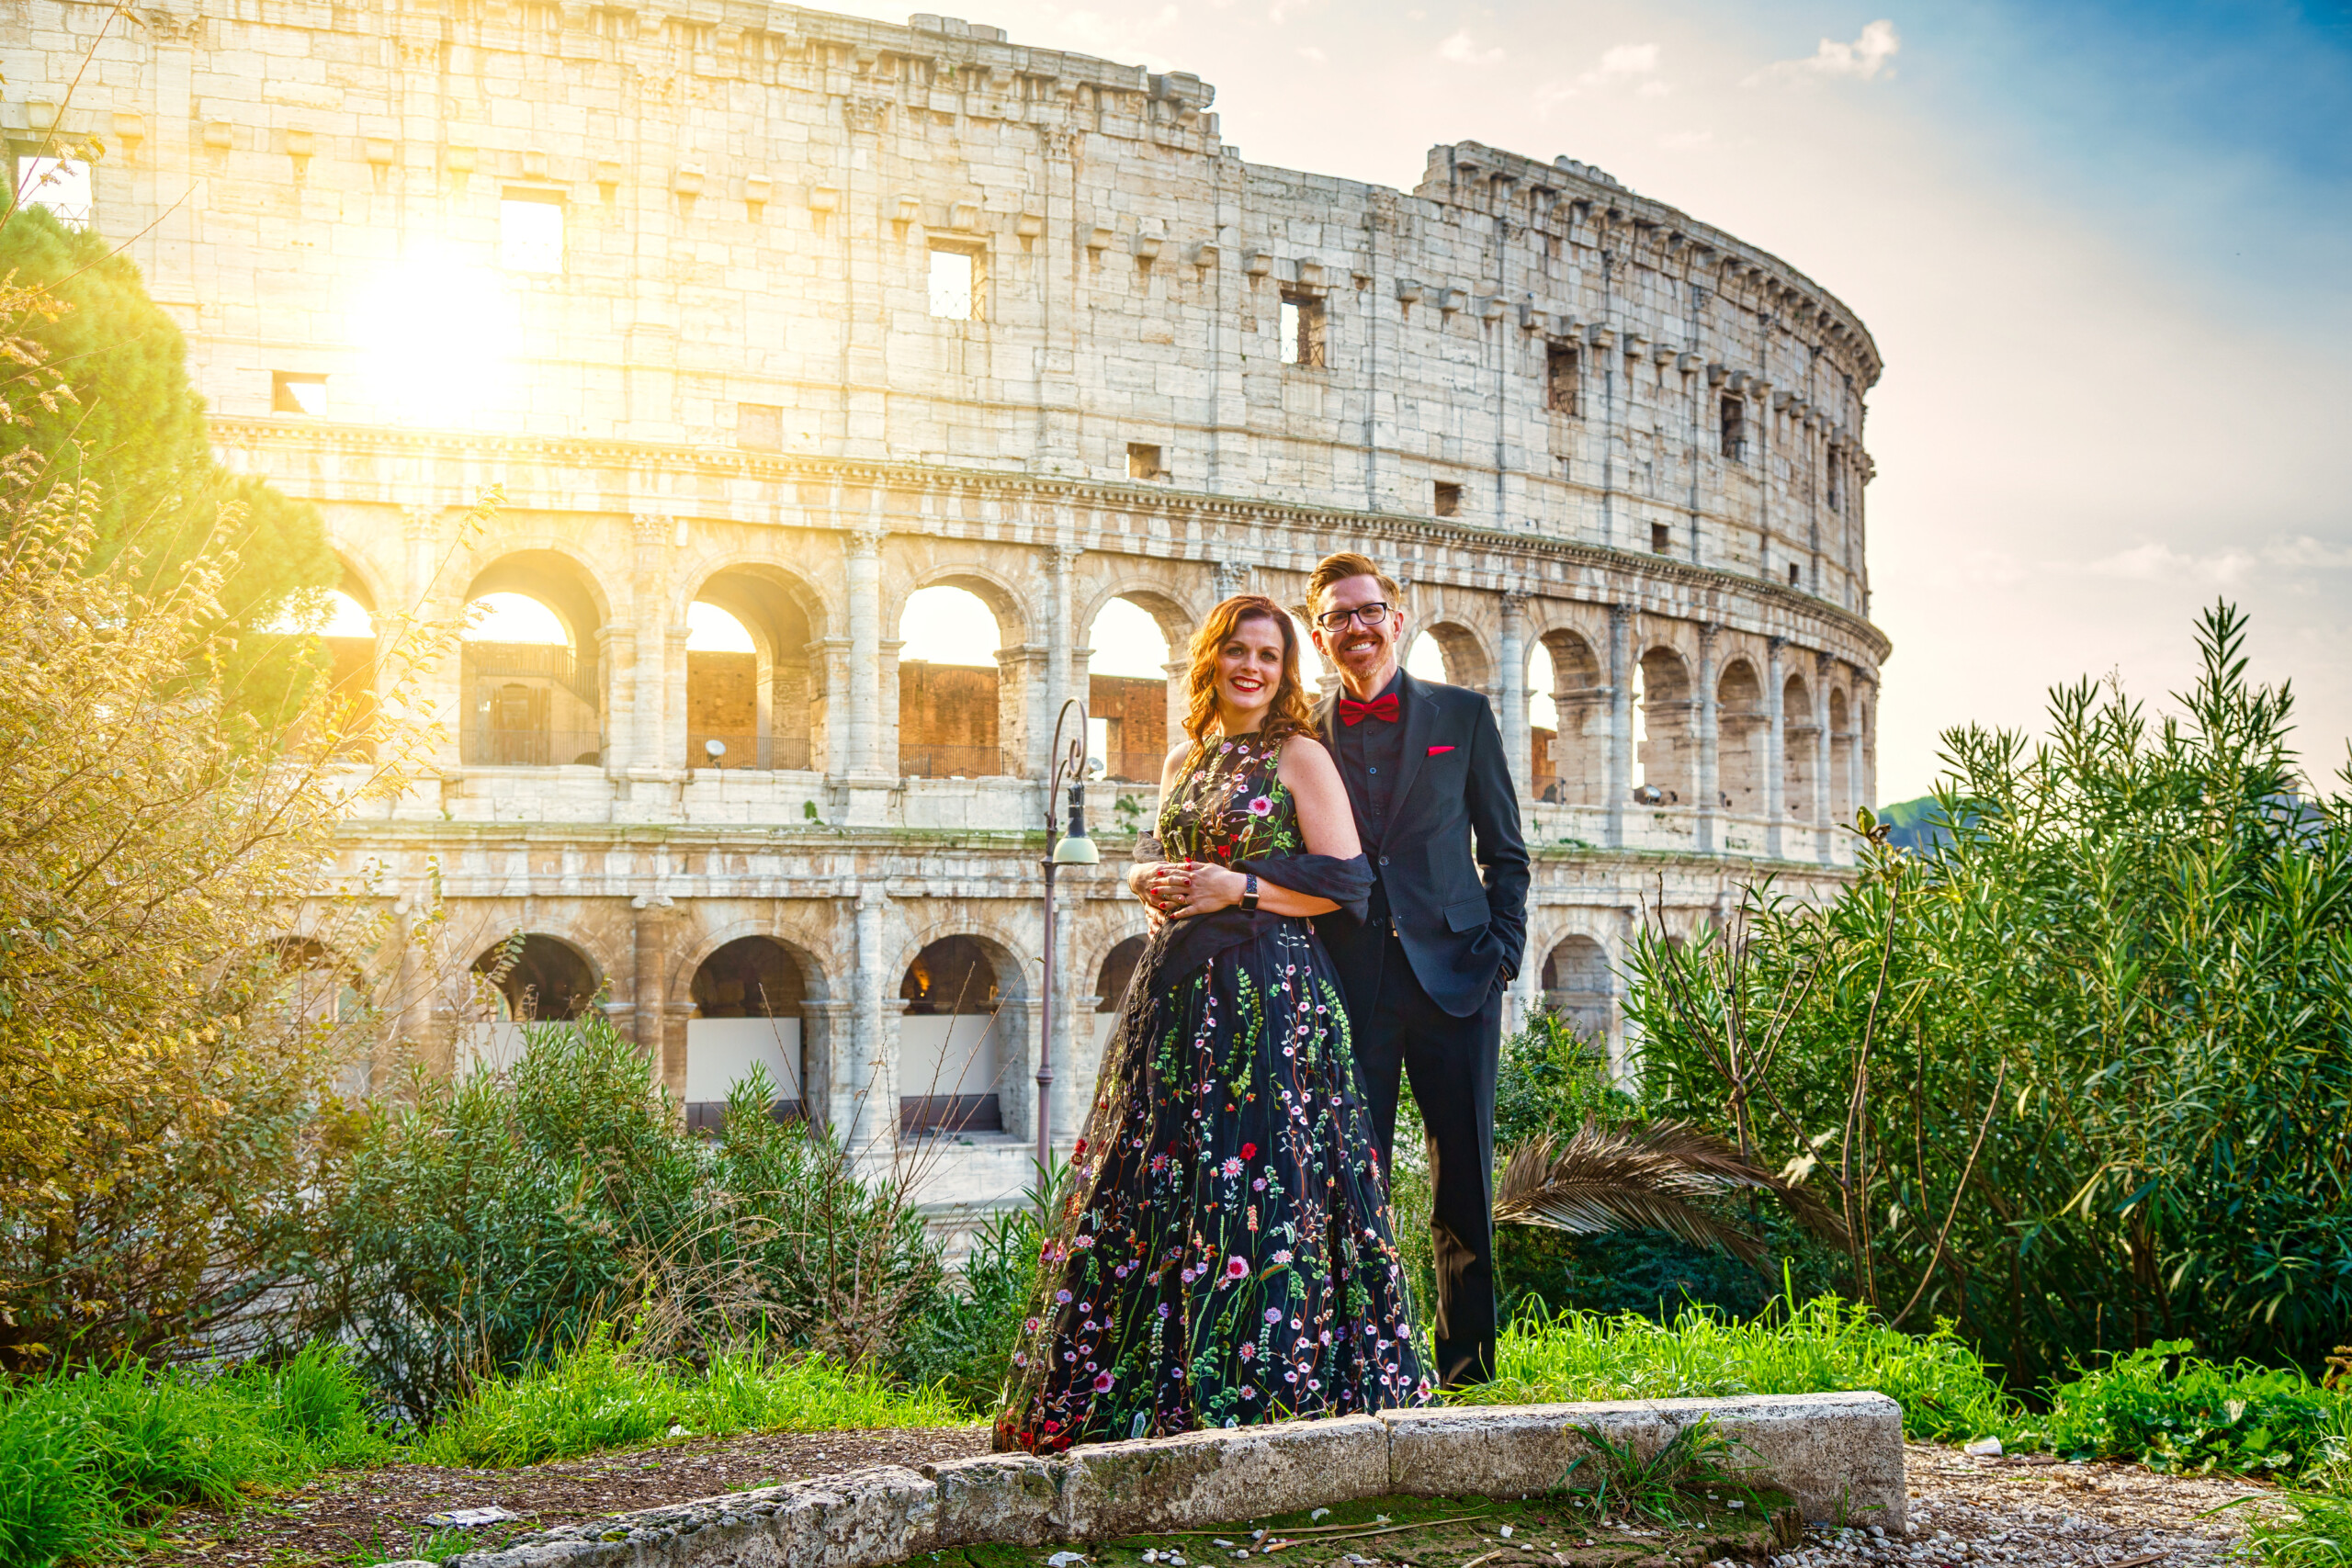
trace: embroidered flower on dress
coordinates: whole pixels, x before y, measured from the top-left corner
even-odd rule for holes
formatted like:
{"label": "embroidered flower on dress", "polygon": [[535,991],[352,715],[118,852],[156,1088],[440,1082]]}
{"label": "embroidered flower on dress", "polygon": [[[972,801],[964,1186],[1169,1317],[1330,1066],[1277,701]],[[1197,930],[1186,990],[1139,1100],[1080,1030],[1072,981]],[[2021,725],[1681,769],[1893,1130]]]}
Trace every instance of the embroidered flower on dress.
{"label": "embroidered flower on dress", "polygon": [[1248,1273],[1248,1266],[1245,1260],[1238,1255],[1229,1258],[1226,1266],[1226,1277],[1227,1280],[1237,1280]]}

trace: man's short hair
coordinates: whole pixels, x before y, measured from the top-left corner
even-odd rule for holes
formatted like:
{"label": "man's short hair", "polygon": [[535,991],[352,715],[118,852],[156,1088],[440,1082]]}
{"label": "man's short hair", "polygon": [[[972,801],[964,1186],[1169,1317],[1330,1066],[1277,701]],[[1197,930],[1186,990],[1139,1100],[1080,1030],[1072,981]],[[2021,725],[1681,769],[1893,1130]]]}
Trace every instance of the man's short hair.
{"label": "man's short hair", "polygon": [[1313,570],[1308,581],[1307,606],[1311,615],[1324,592],[1340,581],[1361,576],[1369,576],[1376,579],[1391,608],[1401,608],[1401,587],[1374,560],[1360,553],[1340,552],[1324,557]]}

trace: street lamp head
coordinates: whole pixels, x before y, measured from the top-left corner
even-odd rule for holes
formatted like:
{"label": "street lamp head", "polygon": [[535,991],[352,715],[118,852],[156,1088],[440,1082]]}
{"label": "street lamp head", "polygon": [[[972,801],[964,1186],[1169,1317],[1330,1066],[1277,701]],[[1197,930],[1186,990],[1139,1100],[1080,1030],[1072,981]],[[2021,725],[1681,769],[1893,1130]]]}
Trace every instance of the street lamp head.
{"label": "street lamp head", "polygon": [[1069,801],[1069,832],[1057,842],[1051,858],[1056,865],[1100,863],[1100,851],[1087,834],[1084,815],[1084,782],[1080,780],[1070,783]]}

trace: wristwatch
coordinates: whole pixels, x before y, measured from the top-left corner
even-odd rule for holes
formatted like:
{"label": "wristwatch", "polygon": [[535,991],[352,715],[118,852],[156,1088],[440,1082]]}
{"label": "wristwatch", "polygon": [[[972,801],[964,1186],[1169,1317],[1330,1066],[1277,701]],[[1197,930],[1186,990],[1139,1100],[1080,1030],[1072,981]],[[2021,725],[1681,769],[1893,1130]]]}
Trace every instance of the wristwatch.
{"label": "wristwatch", "polygon": [[1245,874],[1245,887],[1239,900],[1239,908],[1248,912],[1257,912],[1260,905],[1260,890],[1258,877],[1253,874]]}

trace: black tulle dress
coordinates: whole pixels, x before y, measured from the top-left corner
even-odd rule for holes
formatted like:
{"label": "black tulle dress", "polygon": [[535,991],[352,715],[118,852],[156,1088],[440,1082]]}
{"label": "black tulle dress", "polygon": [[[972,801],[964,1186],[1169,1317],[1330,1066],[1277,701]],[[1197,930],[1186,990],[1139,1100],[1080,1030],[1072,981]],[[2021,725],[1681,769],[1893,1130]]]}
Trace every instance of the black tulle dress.
{"label": "black tulle dress", "polygon": [[[997,1447],[1052,1450],[1080,1443],[1424,1403],[1431,1396],[1414,1339],[1410,1305],[1352,1064],[1347,1013],[1330,962],[1306,919],[1232,910],[1171,925],[1153,939],[1105,1051],[1094,1104],[1074,1158],[1068,1197],[1042,1249],[1040,1295],[1016,1353],[1010,1400],[997,1420]],[[1257,871],[1263,880],[1361,908],[1371,878],[1362,856],[1344,862],[1306,853],[1293,801],[1275,777],[1282,746],[1247,736],[1205,744],[1163,805],[1150,852]]]}

